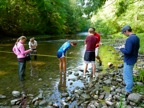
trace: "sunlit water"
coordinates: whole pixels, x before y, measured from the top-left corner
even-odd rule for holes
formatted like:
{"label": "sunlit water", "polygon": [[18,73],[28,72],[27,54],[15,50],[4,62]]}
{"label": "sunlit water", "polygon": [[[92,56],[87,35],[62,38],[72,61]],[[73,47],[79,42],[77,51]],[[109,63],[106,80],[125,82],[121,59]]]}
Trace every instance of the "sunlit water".
{"label": "sunlit water", "polygon": [[[45,97],[49,100],[61,99],[59,97],[61,92],[66,91],[64,90],[69,91],[75,88],[74,86],[72,87],[71,88],[69,83],[68,78],[74,78],[73,74],[69,76],[66,75],[65,80],[62,79],[59,74],[59,70],[58,66],[59,62],[56,56],[56,53],[59,48],[66,40],[62,39],[60,40],[59,40],[38,41],[38,47],[37,49],[38,53],[38,57],[37,61],[34,61],[32,57],[32,61],[27,63],[26,74],[26,81],[22,84],[24,84],[24,88],[21,88],[19,78],[18,80],[17,67],[17,61],[16,57],[12,52],[12,48],[15,42],[6,44],[0,44],[0,80],[1,78],[0,85],[0,94],[2,94],[6,95],[8,99],[1,101],[9,104],[9,103],[12,98],[11,92],[14,90],[22,91],[26,91],[29,94],[34,94],[34,95],[38,94],[39,89],[43,89],[43,85],[47,85],[50,92],[52,93]],[[79,69],[74,67],[82,66],[83,64],[83,58],[84,44],[83,39],[75,39],[78,43],[76,47],[72,47],[68,50],[66,54],[67,60],[67,71],[72,71],[73,73]],[[79,81],[77,81],[73,83],[76,86],[83,86],[83,84]],[[27,41],[25,45],[26,49],[28,49]],[[33,75],[31,78],[30,74],[31,70]],[[38,80],[42,79],[42,81]],[[64,83],[65,85],[62,84]],[[63,86],[65,87],[60,87]]]}
{"label": "sunlit water", "polygon": [[[38,58],[35,62],[32,57],[32,62],[28,62],[27,64],[26,77],[27,75],[26,80],[24,83],[24,88],[21,88],[18,77],[17,72],[17,62],[16,57],[12,52],[12,48],[14,44],[15,43],[9,44],[1,44],[0,47],[0,63],[1,61],[0,70],[0,80],[1,78],[0,85],[0,94],[2,94],[6,95],[8,99],[3,101],[9,104],[9,102],[12,98],[11,92],[14,90],[22,91],[24,90],[28,94],[32,94],[37,95],[39,90],[41,89],[41,90],[45,91],[44,96],[47,101],[53,101],[60,105],[61,107],[61,99],[62,101],[61,94],[66,91],[70,94],[72,90],[73,90],[77,87],[82,87],[84,86],[82,81],[81,80],[77,80],[75,75],[74,77],[74,72],[78,72],[81,77],[84,73],[79,70],[84,67],[83,66],[83,58],[85,49],[84,42],[85,36],[75,39],[78,43],[76,47],[72,47],[68,50],[66,54],[67,60],[67,73],[65,74],[61,74],[60,75],[58,66],[59,62],[56,56],[56,53],[59,48],[66,40],[54,40],[42,41],[38,41],[38,49],[37,47],[38,54]],[[69,107],[77,107],[76,102],[77,101],[73,101],[73,102],[69,104]],[[73,83],[71,86],[71,79],[76,79]],[[33,76],[31,77],[30,75],[30,71],[32,71]],[[25,45],[27,49],[28,47],[27,42]],[[72,72],[72,74],[68,75],[68,72]],[[88,82],[92,79],[88,78],[87,80]]]}

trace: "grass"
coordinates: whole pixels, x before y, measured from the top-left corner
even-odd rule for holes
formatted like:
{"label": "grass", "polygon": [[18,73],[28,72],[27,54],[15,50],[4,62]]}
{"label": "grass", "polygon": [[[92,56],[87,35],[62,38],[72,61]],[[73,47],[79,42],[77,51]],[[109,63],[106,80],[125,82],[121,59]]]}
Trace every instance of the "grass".
{"label": "grass", "polygon": [[141,34],[136,34],[139,36],[140,40],[140,47],[139,52],[140,54],[144,54],[144,42],[143,44],[144,40],[144,33],[139,33]]}
{"label": "grass", "polygon": [[124,61],[117,60],[119,59],[119,55],[117,51],[112,47],[109,46],[105,44],[101,46],[100,45],[100,49],[99,54],[102,61],[104,67],[102,68],[107,69],[108,67],[108,63],[111,62],[114,66],[116,69],[118,65]]}

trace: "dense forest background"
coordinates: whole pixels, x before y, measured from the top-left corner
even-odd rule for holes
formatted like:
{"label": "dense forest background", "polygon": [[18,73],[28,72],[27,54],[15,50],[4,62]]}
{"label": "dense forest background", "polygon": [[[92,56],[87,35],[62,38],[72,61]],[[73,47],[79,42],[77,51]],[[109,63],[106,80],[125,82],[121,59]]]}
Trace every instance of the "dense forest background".
{"label": "dense forest background", "polygon": [[96,27],[97,31],[104,35],[113,34],[120,32],[122,26],[127,24],[131,25],[134,31],[138,33],[140,33],[144,32],[144,26],[143,28],[144,23],[143,18],[144,20],[144,1],[142,0],[0,0],[0,38],[7,36],[14,37],[22,35],[45,35],[74,34],[78,32],[85,31],[86,31],[88,27],[92,26]]}

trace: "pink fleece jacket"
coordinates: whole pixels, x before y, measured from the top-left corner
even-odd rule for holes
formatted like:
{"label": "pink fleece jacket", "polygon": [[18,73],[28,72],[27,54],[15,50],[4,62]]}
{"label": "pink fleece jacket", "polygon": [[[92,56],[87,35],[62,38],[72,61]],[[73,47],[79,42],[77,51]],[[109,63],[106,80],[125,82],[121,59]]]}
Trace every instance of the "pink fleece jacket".
{"label": "pink fleece jacket", "polygon": [[[21,41],[19,42],[18,43],[14,45],[13,50],[12,48],[13,52],[17,55],[17,58],[25,58],[26,54],[30,53],[32,51],[30,50],[25,50],[23,43]],[[19,50],[18,51],[18,49],[19,49]]]}

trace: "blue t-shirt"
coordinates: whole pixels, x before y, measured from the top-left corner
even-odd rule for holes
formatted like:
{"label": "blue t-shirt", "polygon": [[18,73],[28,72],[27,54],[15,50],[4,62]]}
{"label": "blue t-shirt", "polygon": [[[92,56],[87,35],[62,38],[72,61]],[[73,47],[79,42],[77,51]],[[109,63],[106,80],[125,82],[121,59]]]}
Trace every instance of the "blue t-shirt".
{"label": "blue t-shirt", "polygon": [[65,42],[59,49],[58,52],[61,52],[65,54],[66,52],[70,47],[71,46],[70,41]]}
{"label": "blue t-shirt", "polygon": [[140,41],[139,37],[134,34],[130,35],[127,39],[125,44],[125,48],[121,48],[120,50],[124,55],[124,63],[125,61],[128,65],[132,65],[136,63],[138,55],[138,51],[140,46]]}

